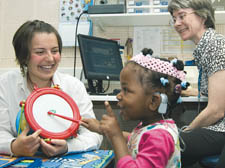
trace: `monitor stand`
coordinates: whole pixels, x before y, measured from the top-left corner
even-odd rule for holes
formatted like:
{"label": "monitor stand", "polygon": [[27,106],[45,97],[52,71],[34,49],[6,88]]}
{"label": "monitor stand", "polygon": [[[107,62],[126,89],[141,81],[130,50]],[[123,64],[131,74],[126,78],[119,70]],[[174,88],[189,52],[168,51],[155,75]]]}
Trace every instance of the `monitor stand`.
{"label": "monitor stand", "polygon": [[89,93],[93,95],[98,94],[96,95],[100,94],[103,94],[104,93],[103,84],[102,80],[97,80],[96,79],[95,84],[94,84],[93,80],[88,79],[88,92],[91,92]]}

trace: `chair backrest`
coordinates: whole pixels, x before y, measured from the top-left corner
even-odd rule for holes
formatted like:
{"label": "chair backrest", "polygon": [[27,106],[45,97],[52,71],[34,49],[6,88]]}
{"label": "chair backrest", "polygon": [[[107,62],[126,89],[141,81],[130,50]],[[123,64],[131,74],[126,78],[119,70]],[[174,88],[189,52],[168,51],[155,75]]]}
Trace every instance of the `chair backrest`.
{"label": "chair backrest", "polygon": [[206,168],[215,168],[217,164],[218,160],[219,162],[219,157],[221,156],[218,155],[212,155],[214,156],[209,156],[204,158],[200,161],[200,165],[205,167]]}

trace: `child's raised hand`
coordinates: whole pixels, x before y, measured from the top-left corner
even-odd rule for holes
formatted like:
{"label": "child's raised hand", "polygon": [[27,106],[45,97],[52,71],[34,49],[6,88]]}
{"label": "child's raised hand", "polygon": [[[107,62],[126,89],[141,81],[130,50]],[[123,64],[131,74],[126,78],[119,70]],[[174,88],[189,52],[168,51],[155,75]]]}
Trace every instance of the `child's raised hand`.
{"label": "child's raised hand", "polygon": [[100,128],[105,135],[109,138],[111,139],[117,136],[122,136],[122,132],[121,131],[116,117],[109,103],[106,100],[105,105],[107,111],[107,115],[103,115],[102,118],[102,120],[100,122]]}
{"label": "child's raised hand", "polygon": [[100,129],[100,123],[97,119],[91,118],[82,118],[81,123],[80,121],[80,125],[84,126],[86,128],[91,131],[96,132],[100,134],[102,134],[102,131]]}

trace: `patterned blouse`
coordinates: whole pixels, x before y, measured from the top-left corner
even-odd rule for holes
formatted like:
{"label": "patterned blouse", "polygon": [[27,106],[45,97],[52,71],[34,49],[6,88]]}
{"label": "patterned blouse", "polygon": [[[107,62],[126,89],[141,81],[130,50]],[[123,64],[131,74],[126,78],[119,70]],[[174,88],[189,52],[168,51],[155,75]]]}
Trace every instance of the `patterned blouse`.
{"label": "patterned blouse", "polygon": [[[218,71],[223,70],[225,70],[225,38],[223,35],[216,33],[214,29],[210,28],[204,33],[195,50],[194,51],[193,55],[195,59],[195,62],[200,72],[201,71],[202,71],[201,76],[200,87],[200,91],[202,95],[208,96],[208,78],[212,75]],[[208,129],[220,132],[225,132],[225,119],[222,119],[219,121],[214,125],[207,127]]]}

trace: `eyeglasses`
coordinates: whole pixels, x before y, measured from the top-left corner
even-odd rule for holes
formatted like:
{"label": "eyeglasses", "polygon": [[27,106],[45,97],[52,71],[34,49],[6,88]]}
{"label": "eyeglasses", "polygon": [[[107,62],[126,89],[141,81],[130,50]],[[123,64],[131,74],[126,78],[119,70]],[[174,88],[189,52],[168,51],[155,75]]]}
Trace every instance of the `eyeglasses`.
{"label": "eyeglasses", "polygon": [[172,17],[171,21],[169,22],[173,25],[178,21],[182,22],[183,20],[184,22],[185,18],[187,15],[195,13],[196,12],[185,13],[187,12],[183,12],[181,13],[177,16],[176,17]]}

